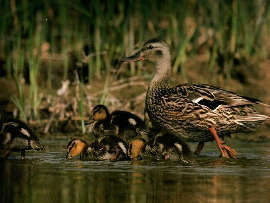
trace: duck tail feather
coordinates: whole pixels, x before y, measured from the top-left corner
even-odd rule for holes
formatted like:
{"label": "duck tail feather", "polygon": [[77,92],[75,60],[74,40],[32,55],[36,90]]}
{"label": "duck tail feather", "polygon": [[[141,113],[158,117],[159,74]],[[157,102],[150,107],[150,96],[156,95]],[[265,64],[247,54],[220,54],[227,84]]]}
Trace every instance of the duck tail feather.
{"label": "duck tail feather", "polygon": [[260,102],[256,102],[256,104],[258,104],[266,108],[270,108],[270,105],[259,101]]}
{"label": "duck tail feather", "polygon": [[235,120],[235,122],[250,122],[259,121],[263,121],[269,119],[270,119],[270,117],[265,115],[259,114],[255,114],[250,116],[240,118],[240,119]]}
{"label": "duck tail feather", "polygon": [[245,96],[243,96],[243,98],[253,103],[264,106],[265,107],[270,108],[270,105],[265,103],[258,99]]}

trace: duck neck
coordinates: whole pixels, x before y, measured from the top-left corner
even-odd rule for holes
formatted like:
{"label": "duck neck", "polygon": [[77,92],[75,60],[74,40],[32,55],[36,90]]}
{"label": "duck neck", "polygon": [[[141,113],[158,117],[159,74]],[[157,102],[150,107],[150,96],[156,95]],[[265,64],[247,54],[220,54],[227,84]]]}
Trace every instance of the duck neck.
{"label": "duck neck", "polygon": [[160,88],[163,86],[167,86],[169,79],[171,71],[171,64],[170,57],[168,54],[166,57],[162,57],[161,59],[156,62],[156,72],[150,84],[149,89],[149,90],[153,89]]}

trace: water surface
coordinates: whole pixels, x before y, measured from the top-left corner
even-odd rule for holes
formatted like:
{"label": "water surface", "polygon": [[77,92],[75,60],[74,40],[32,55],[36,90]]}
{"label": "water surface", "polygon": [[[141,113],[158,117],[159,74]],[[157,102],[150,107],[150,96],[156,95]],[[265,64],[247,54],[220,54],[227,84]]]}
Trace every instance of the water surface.
{"label": "water surface", "polygon": [[[119,162],[101,161],[97,162],[89,161],[81,161],[77,159],[69,160],[65,160],[65,146],[69,140],[65,138],[50,140],[42,140],[46,147],[46,152],[26,153],[26,160],[19,160],[19,154],[15,154],[8,160],[0,162],[1,181],[0,190],[0,202],[39,202],[37,203],[57,202],[73,203],[80,202],[194,202],[270,202],[270,143],[255,143],[241,142],[234,140],[230,140],[230,145],[238,151],[238,159],[234,160],[230,159],[221,159],[214,143],[207,143],[200,156],[193,158],[189,164],[185,164],[180,162],[162,161],[157,162],[141,161],[134,162],[126,161]],[[196,145],[191,145],[193,149]]]}

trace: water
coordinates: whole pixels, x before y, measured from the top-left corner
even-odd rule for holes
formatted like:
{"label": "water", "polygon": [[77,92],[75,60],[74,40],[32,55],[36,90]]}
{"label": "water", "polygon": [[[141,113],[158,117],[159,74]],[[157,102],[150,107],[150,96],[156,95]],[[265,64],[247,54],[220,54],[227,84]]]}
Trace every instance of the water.
{"label": "water", "polygon": [[[133,162],[126,161],[122,162],[112,162],[108,161],[94,162],[81,161],[77,159],[69,160],[65,160],[65,149],[68,139],[55,139],[51,140],[42,140],[47,149],[43,152],[26,153],[26,160],[19,160],[19,154],[15,154],[8,160],[0,162],[1,181],[0,190],[0,202],[36,202],[41,203],[46,202],[63,202],[67,203],[86,202],[203,202],[270,202],[270,143],[248,143],[231,140],[230,145],[238,151],[238,159],[235,160],[218,158],[218,152],[214,143],[207,143],[200,156],[192,159],[190,164],[166,161],[152,162],[141,161]],[[192,149],[196,146],[192,144]]]}

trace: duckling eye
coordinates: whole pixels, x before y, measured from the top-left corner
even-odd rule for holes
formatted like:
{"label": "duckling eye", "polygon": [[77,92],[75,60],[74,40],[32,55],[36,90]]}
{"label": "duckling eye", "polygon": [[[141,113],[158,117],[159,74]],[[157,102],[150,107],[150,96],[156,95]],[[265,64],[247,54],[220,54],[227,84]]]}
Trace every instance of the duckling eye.
{"label": "duckling eye", "polygon": [[150,46],[149,44],[148,49],[153,49],[154,48],[151,44]]}

